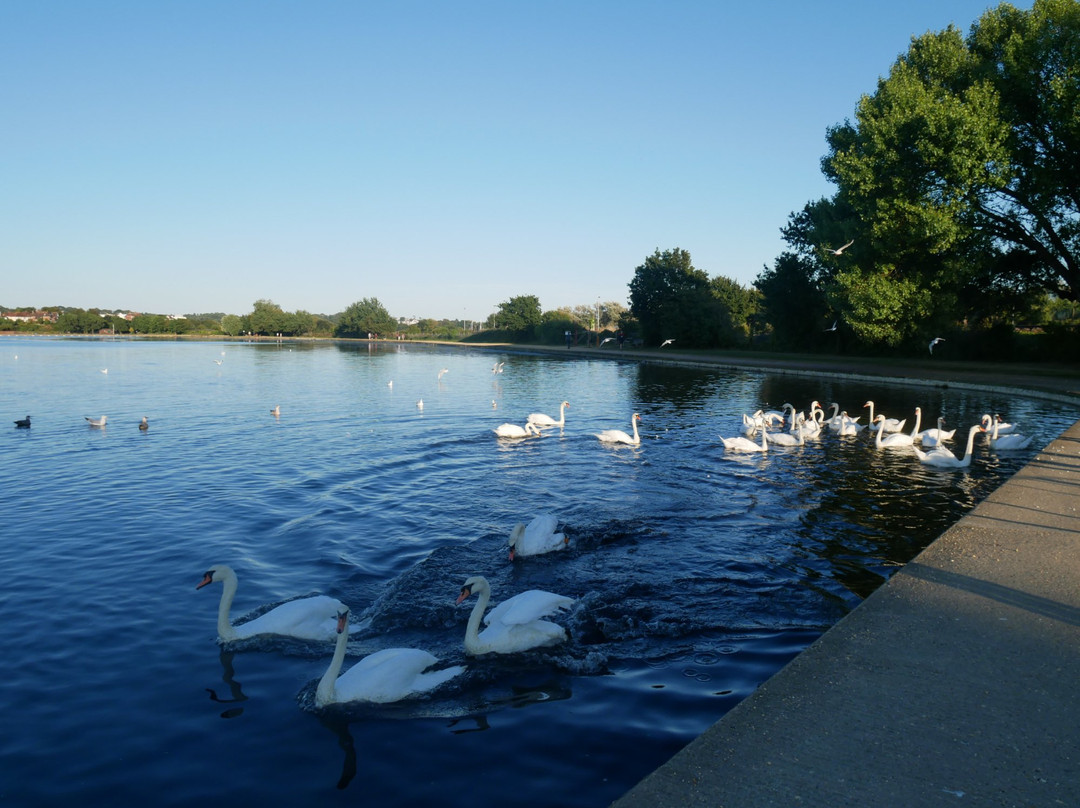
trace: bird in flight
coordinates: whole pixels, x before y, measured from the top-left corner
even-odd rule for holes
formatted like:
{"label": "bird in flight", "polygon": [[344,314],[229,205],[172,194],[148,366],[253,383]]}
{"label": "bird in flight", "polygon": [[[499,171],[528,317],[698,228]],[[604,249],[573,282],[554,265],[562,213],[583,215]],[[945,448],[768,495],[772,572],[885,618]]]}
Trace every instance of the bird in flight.
{"label": "bird in flight", "polygon": [[939,337],[935,337],[929,344],[929,351],[932,356],[934,347],[939,343],[946,341]]}
{"label": "bird in flight", "polygon": [[854,238],[841,247],[834,249],[827,247],[823,248],[827,251],[826,252],[832,254],[830,255],[838,256],[842,255],[843,251],[845,250],[853,244]]}
{"label": "bird in flight", "polygon": [[825,332],[833,332],[837,330],[838,323],[839,322],[834,320],[834,322],[830,328],[824,329]]}
{"label": "bird in flight", "polygon": [[672,339],[666,339],[660,346],[661,348],[673,343],[676,340]]}
{"label": "bird in flight", "polygon": [[612,337],[607,337],[609,338],[605,338],[601,341],[600,346],[601,347],[609,342],[613,341],[615,339]]}

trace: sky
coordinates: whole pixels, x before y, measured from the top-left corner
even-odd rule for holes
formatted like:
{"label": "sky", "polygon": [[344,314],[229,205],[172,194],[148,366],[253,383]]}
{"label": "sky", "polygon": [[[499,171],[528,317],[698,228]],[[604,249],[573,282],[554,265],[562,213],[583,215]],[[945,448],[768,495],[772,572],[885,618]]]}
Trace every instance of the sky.
{"label": "sky", "polygon": [[792,212],[835,191],[819,171],[828,128],[846,121],[917,35],[954,25],[965,32],[992,3],[981,0],[699,2],[694,0],[370,2],[366,1],[39,0],[2,5],[0,19],[0,306],[65,306],[171,314],[252,312],[255,300],[271,300],[285,310],[331,315],[364,298],[377,298],[392,316],[482,320],[516,295],[537,295],[543,310],[627,299],[633,272],[656,250],[687,249],[697,269],[747,285],[786,248],[779,233]]}

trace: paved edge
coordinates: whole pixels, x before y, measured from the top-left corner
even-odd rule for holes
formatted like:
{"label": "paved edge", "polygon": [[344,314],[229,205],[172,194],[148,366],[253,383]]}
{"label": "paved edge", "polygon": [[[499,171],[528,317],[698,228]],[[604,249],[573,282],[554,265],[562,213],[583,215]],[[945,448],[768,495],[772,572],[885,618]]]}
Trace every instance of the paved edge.
{"label": "paved edge", "polygon": [[1080,691],[1076,688],[1080,665],[1080,422],[1076,423],[862,603],[704,733],[612,805],[618,808],[673,806],[920,805],[1080,805]]}

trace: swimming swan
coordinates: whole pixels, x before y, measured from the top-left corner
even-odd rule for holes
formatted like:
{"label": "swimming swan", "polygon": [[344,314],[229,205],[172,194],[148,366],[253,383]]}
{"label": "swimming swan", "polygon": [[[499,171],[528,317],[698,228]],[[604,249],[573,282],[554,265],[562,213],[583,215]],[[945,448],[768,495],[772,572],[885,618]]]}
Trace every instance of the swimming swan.
{"label": "swimming swan", "polygon": [[504,423],[493,430],[498,437],[503,438],[523,438],[531,436],[540,435],[541,431],[535,424],[527,423],[524,427],[520,427],[515,424],[509,423]]}
{"label": "swimming swan", "polygon": [[569,402],[563,401],[560,405],[560,417],[558,421],[547,415],[542,413],[531,413],[528,417],[526,422],[540,428],[563,427],[565,424],[565,409],[569,407]]}
{"label": "swimming swan", "polygon": [[[916,440],[921,420],[921,408],[915,407],[915,424],[911,433],[896,432],[884,434],[887,430],[883,428],[877,430],[875,438],[875,445],[877,449],[890,448],[901,448],[913,446]],[[879,423],[885,420],[885,416],[879,414],[876,419]]]}
{"label": "swimming swan", "polygon": [[558,524],[556,516],[550,514],[539,514],[526,526],[519,522],[513,529],[509,538],[509,560],[513,561],[517,555],[526,556],[543,554],[564,548],[568,545],[568,540],[565,534],[555,532]]}
{"label": "swimming swan", "polygon": [[1014,432],[1007,434],[999,435],[999,422],[995,419],[993,423],[993,427],[989,441],[992,448],[996,450],[1021,449],[1028,447],[1033,440],[1033,436],[1025,436],[1019,433]]}
{"label": "swimming swan", "polygon": [[457,605],[473,594],[478,594],[478,600],[470,615],[465,635],[464,644],[466,653],[472,655],[491,653],[513,653],[560,643],[566,640],[567,635],[563,627],[542,618],[560,610],[569,609],[574,601],[570,598],[540,590],[529,590],[500,603],[483,620],[487,627],[480,634],[479,626],[490,599],[490,586],[483,576],[474,576],[466,580],[456,601]]}
{"label": "swimming swan", "polygon": [[971,427],[965,453],[962,459],[957,459],[953,453],[945,447],[940,445],[931,451],[923,453],[918,447],[913,447],[915,453],[923,464],[946,468],[963,468],[969,466],[971,462],[975,435],[978,431],[983,431],[983,427],[977,424]]}
{"label": "swimming swan", "polygon": [[642,419],[638,413],[634,413],[631,420],[633,433],[633,437],[622,431],[613,429],[603,431],[595,435],[601,442],[610,443],[632,445],[638,445],[641,443],[637,427],[637,422]]}
{"label": "swimming swan", "polygon": [[465,671],[465,666],[455,666],[428,672],[424,672],[440,660],[425,650],[409,648],[391,648],[378,651],[365,657],[340,676],[348,639],[348,608],[340,604],[335,616],[337,639],[333,656],[328,668],[317,686],[314,703],[319,707],[335,703],[344,703],[361,701],[375,703],[390,703],[430,691]]}
{"label": "swimming swan", "polygon": [[743,436],[738,436],[730,438],[720,437],[726,451],[741,453],[766,452],[768,450],[766,429],[763,424],[761,431],[761,440],[760,444]]}
{"label": "swimming swan", "polygon": [[899,432],[903,429],[906,419],[902,420],[898,420],[894,418],[883,418],[880,427],[873,426],[877,420],[874,413],[874,402],[871,399],[864,404],[864,408],[869,408],[869,424],[871,429],[876,431],[882,427],[888,433]]}
{"label": "swimming swan", "polygon": [[238,587],[238,578],[231,567],[221,564],[211,566],[195,589],[200,589],[212,583],[219,582],[224,586],[219,604],[217,626],[219,641],[226,642],[250,638],[259,635],[279,635],[311,640],[328,640],[334,638],[337,631],[336,610],[343,605],[336,599],[321,595],[286,602],[250,621],[234,626],[230,623],[229,616],[232,603]]}

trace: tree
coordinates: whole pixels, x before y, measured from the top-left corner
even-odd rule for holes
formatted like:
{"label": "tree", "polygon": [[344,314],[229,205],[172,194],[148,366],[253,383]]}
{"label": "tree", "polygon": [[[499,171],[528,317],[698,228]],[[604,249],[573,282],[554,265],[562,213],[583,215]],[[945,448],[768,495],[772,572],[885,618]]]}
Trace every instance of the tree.
{"label": "tree", "polygon": [[499,311],[493,315],[493,328],[515,332],[524,336],[542,323],[542,315],[539,299],[536,295],[523,295],[514,297],[509,300],[499,304]]}
{"label": "tree", "polygon": [[280,306],[268,299],[260,299],[255,302],[252,313],[248,316],[250,328],[256,334],[267,336],[271,336],[281,333],[285,333],[288,325],[287,316]]}
{"label": "tree", "polygon": [[729,315],[728,329],[733,336],[737,335],[744,341],[750,339],[752,317],[757,313],[761,296],[759,291],[753,288],[744,287],[735,280],[722,276],[715,276],[709,282],[711,294],[723,304]]}
{"label": "tree", "polygon": [[239,316],[231,314],[226,314],[221,319],[221,330],[226,334],[232,336],[237,336],[243,332],[243,324],[242,320]]}
{"label": "tree", "polygon": [[661,253],[658,249],[635,269],[635,274],[629,285],[631,312],[640,324],[644,341],[648,344],[658,345],[664,340],[674,338],[684,347],[712,347],[709,336],[715,332],[714,324],[708,321],[724,307],[710,294],[708,274],[693,267],[689,252],[678,248]]}
{"label": "tree", "polygon": [[352,304],[340,315],[335,330],[335,336],[361,338],[366,337],[370,334],[390,334],[396,330],[396,323],[380,302],[375,298],[365,298]]}
{"label": "tree", "polygon": [[[855,334],[868,341],[894,345],[970,317],[972,304],[984,307],[1040,291],[1075,300],[1080,293],[1080,131],[1075,114],[1080,105],[1080,5],[1073,0],[1036,0],[1030,11],[1019,11],[1005,3],[984,13],[966,38],[954,27],[915,38],[873,93],[860,99],[854,120],[828,130],[829,152],[822,162],[824,174],[838,186],[834,198],[811,204],[792,217],[783,235],[799,256],[807,260],[816,285]],[[839,256],[832,249],[853,239],[852,247]]]}
{"label": "tree", "polygon": [[772,268],[764,270],[755,280],[755,285],[762,295],[762,307],[766,320],[772,327],[774,340],[781,348],[804,349],[815,347],[814,340],[828,325],[824,323],[829,313],[825,294],[815,280],[811,259],[786,251],[777,258]]}

